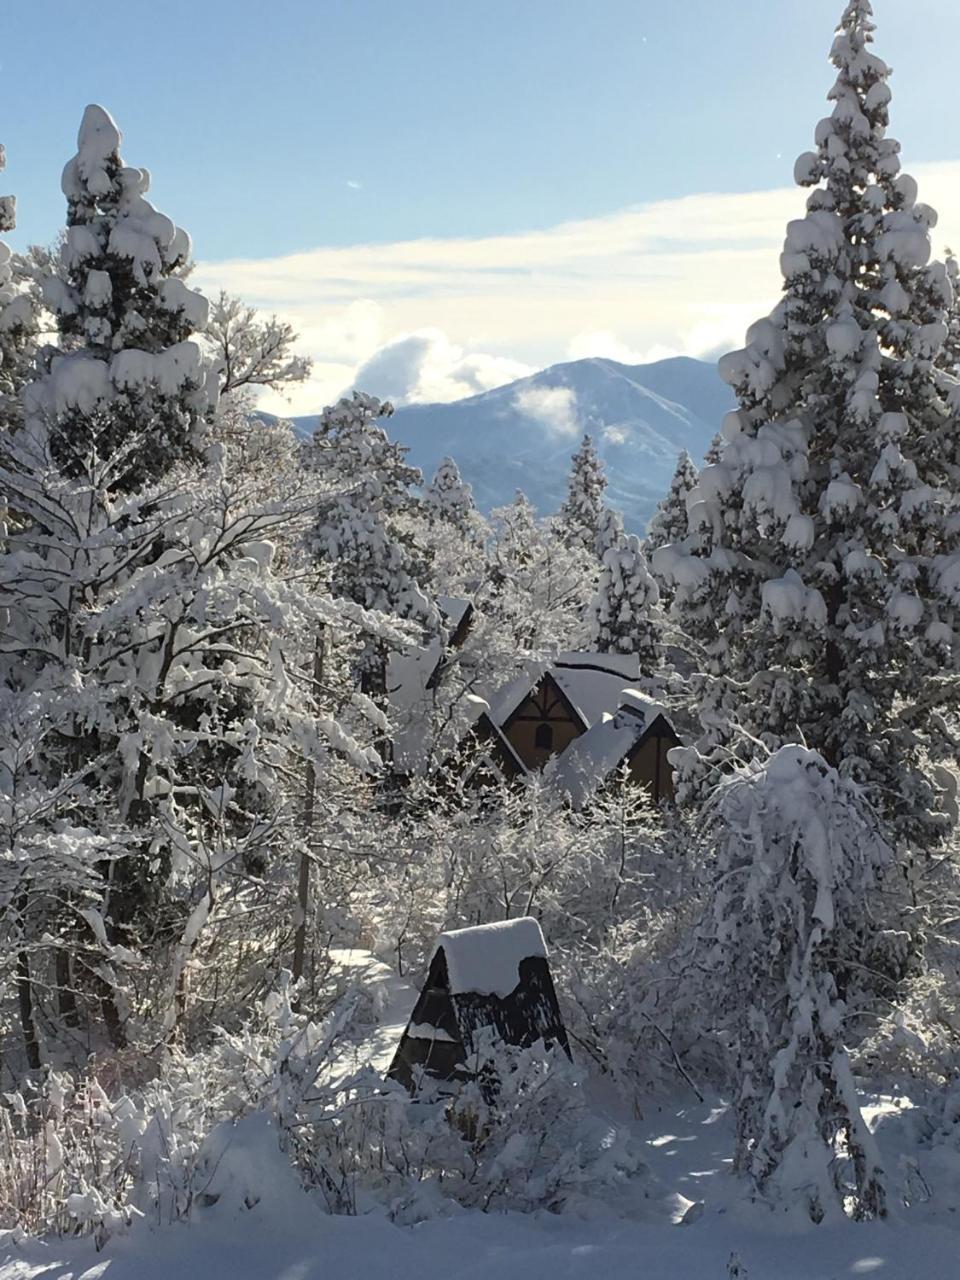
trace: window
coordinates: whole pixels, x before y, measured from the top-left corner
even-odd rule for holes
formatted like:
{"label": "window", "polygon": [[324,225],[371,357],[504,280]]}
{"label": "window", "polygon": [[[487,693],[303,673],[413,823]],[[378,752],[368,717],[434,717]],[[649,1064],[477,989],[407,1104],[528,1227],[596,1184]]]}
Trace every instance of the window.
{"label": "window", "polygon": [[551,725],[547,723],[539,723],[536,729],[535,738],[535,747],[542,750],[553,751],[553,729]]}

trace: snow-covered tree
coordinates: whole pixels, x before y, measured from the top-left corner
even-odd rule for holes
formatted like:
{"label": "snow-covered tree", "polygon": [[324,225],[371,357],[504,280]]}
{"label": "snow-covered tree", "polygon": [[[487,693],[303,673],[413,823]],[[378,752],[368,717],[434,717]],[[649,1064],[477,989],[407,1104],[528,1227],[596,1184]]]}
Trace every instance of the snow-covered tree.
{"label": "snow-covered tree", "polygon": [[457,463],[449,456],[442,459],[430,483],[425,490],[425,505],[430,516],[448,521],[465,530],[470,516],[477,511],[471,486],[463,481]]}
{"label": "snow-covered tree", "polygon": [[[417,507],[412,489],[423,481],[419,471],[405,462],[406,448],[391,441],[380,423],[392,414],[394,406],[358,392],[324,411],[306,455],[330,495],[321,501],[310,544],[315,555],[329,570],[333,594],[365,607],[434,629],[440,624],[436,608],[421,588],[430,570],[406,520]],[[386,654],[381,645],[366,646],[359,662],[363,691],[380,696],[384,689]]]}
{"label": "snow-covered tree", "polygon": [[565,536],[571,545],[579,545],[591,551],[595,548],[605,507],[604,498],[607,483],[602,464],[591,435],[585,434],[578,450],[573,456],[568,483],[568,494],[558,514]]}
{"label": "snow-covered tree", "polygon": [[504,643],[516,654],[538,653],[570,647],[581,628],[580,615],[595,580],[596,564],[594,554],[578,543],[571,543],[566,536],[566,528],[557,520],[540,520],[526,496],[519,490],[513,502],[490,513],[494,534],[491,548],[487,587],[479,608],[495,619]]}
{"label": "snow-covered tree", "polygon": [[111,463],[110,488],[129,491],[156,478],[177,461],[196,459],[204,442],[207,418],[216,386],[191,331],[203,328],[209,314],[206,300],[183,282],[190,252],[190,238],[148,202],[149,172],[124,165],[120,156],[121,135],[110,115],[97,105],[85,109],[78,137],[78,151],[63,170],[62,188],[67,200],[67,233],[61,252],[62,273],[45,281],[45,301],[56,317],[65,349],[51,354],[45,376],[31,387],[25,408],[36,428],[45,427],[51,457],[65,477],[87,476],[107,458]]}
{"label": "snow-covered tree", "polygon": [[242,301],[221,291],[211,306],[204,334],[218,372],[221,396],[258,389],[280,390],[291,383],[302,382],[309,376],[312,365],[311,359],[294,353],[297,335],[292,326],[273,315],[262,320],[255,309],[246,306]]}
{"label": "snow-covered tree", "polygon": [[718,461],[701,472],[690,517],[698,538],[657,553],[658,572],[673,581],[681,630],[700,644],[706,672],[715,678],[701,708],[709,747],[724,747],[739,729],[773,747],[784,741],[804,741],[847,776],[861,780],[906,843],[928,848],[945,830],[927,758],[953,750],[952,735],[936,704],[953,694],[944,676],[956,639],[950,572],[936,573],[935,555],[946,548],[945,509],[952,505],[944,462],[956,433],[955,384],[939,367],[951,290],[943,264],[929,262],[933,211],[916,201],[916,183],[900,173],[899,144],[887,137],[889,69],[869,50],[873,31],[868,0],[852,0],[844,12],[831,53],[838,75],[830,96],[835,109],[817,128],[817,149],[797,161],[797,180],[812,189],[805,216],[789,224],[781,261],[785,293],[773,313],[750,328],[745,349],[722,357],[720,370],[740,403],[724,422],[726,445]]}
{"label": "snow-covered tree", "polygon": [[704,457],[704,461],[705,465],[713,465],[719,462],[725,445],[725,441],[722,432],[717,431],[713,436]]}
{"label": "snow-covered tree", "polygon": [[602,652],[635,653],[639,655],[642,673],[653,676],[661,666],[661,622],[658,609],[659,597],[658,587],[649,572],[640,539],[634,535],[628,535],[621,541],[606,550],[602,558],[599,583],[589,609],[590,634],[593,647]]}
{"label": "snow-covered tree", "polygon": [[610,548],[621,543],[626,536],[622,514],[612,508],[605,506],[601,514],[595,545],[593,549],[598,560],[602,561],[605,552]]}
{"label": "snow-covered tree", "polygon": [[844,1043],[848,1019],[858,1011],[854,974],[862,971],[866,936],[876,927],[877,889],[893,858],[877,819],[857,785],[841,777],[814,751],[786,745],[763,764],[753,762],[722,784],[707,813],[715,889],[704,933],[709,943],[704,962],[708,1002],[720,1024],[732,1034],[735,1057],[737,1140],[734,1168],[750,1176],[760,1196],[786,1210],[799,1206],[815,1221],[842,1214],[846,1203],[856,1218],[881,1217],[886,1211],[884,1176],[873,1138],[862,1116]]}
{"label": "snow-covered tree", "polygon": [[[0,238],[0,429],[7,431],[14,429],[20,418],[20,394],[31,363],[36,326],[35,308],[29,293],[22,287],[15,274],[12,254],[7,244]],[[13,197],[0,197],[0,236],[15,227],[15,201]],[[0,144],[0,172],[5,167],[4,148]]]}
{"label": "snow-covered tree", "polygon": [[[301,545],[317,507],[310,477],[289,468],[264,495],[261,474],[237,474],[222,443],[199,452],[216,391],[184,318],[202,315],[202,301],[174,275],[161,282],[164,247],[189,242],[142,199],[146,175],[119,167],[116,130],[104,111],[86,111],[79,157],[67,167],[65,181],[72,220],[65,248],[74,285],[47,281],[60,306],[61,349],[50,353],[24,394],[24,420],[5,442],[0,470],[0,495],[15,516],[0,557],[0,680],[8,693],[2,737],[12,738],[23,699],[42,700],[45,717],[30,764],[36,793],[60,793],[59,807],[48,805],[34,843],[51,842],[66,818],[99,849],[100,900],[84,903],[85,932],[70,950],[67,976],[57,984],[92,1018],[97,1005],[117,1046],[128,1037],[127,983],[140,979],[158,984],[156,1004],[143,991],[137,1007],[159,1017],[154,1030],[170,1031],[183,1009],[182,979],[199,934],[248,877],[272,877],[289,856],[292,777],[298,762],[327,760],[329,743],[363,771],[377,768],[377,757],[330,716],[323,689],[310,677],[310,638],[322,621],[377,629],[372,621],[306,589],[306,565],[285,566],[277,544]],[[88,225],[79,219],[78,202],[88,186],[111,204]],[[78,911],[71,901],[49,936],[69,926],[76,938]],[[94,291],[78,285],[93,260],[105,265]],[[149,953],[152,964],[126,964],[140,949]]]}
{"label": "snow-covered tree", "polygon": [[955,376],[960,376],[960,265],[952,250],[948,250],[945,263],[952,290],[952,298],[947,317],[948,330],[941,354],[941,362],[944,369]]}
{"label": "snow-covered tree", "polygon": [[698,476],[697,469],[685,448],[680,453],[672,481],[668,492],[659,504],[649,524],[646,537],[646,547],[648,555],[661,546],[682,541],[688,534],[687,509],[687,497],[695,488]]}

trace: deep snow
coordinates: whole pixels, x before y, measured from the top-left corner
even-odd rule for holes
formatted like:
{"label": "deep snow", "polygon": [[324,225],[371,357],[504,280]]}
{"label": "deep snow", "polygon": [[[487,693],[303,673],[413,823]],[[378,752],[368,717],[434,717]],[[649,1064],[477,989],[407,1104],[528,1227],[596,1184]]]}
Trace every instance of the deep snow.
{"label": "deep snow", "polygon": [[[796,1228],[763,1210],[738,1204],[725,1169],[732,1140],[724,1108],[708,1105],[657,1111],[643,1122],[651,1170],[663,1184],[664,1195],[636,1205],[642,1221],[467,1213],[409,1228],[394,1227],[381,1216],[328,1217],[302,1193],[266,1133],[234,1161],[240,1179],[251,1162],[264,1198],[249,1211],[227,1194],[211,1209],[197,1210],[193,1222],[158,1228],[141,1225],[97,1254],[89,1240],[0,1247],[0,1280],[312,1280],[481,1280],[726,1280],[731,1253],[738,1255],[750,1280],[955,1280],[960,1274],[960,1237],[954,1229],[904,1217],[892,1223]],[[693,1221],[678,1223],[685,1210]],[[688,1208],[703,1201],[702,1213]]]}
{"label": "deep snow", "polygon": [[[644,1148],[650,1177],[638,1180],[627,1218],[606,1214],[591,1218],[469,1212],[450,1204],[451,1218],[399,1228],[377,1213],[355,1218],[329,1216],[306,1194],[280,1150],[270,1122],[262,1115],[242,1120],[216,1167],[216,1205],[195,1209],[191,1222],[163,1225],[142,1222],[97,1253],[91,1240],[0,1241],[0,1280],[408,1280],[685,1280],[727,1280],[730,1255],[737,1255],[749,1280],[960,1280],[960,1181],[954,1168],[923,1164],[944,1160],[945,1149],[921,1160],[919,1172],[940,1192],[936,1200],[884,1223],[814,1226],[745,1202],[729,1170],[733,1139],[727,1106],[719,1098],[695,1104],[680,1100],[651,1105],[632,1125]],[[363,949],[332,950],[333,974],[341,988],[364,993],[378,1024],[360,1043],[345,1044],[333,1070],[349,1072],[362,1062],[385,1072],[414,1005],[416,988]],[[864,1107],[891,1175],[896,1175],[906,1151],[917,1154],[910,1105],[905,1098],[879,1098]],[[602,1111],[610,1101],[595,1091],[594,1104]]]}

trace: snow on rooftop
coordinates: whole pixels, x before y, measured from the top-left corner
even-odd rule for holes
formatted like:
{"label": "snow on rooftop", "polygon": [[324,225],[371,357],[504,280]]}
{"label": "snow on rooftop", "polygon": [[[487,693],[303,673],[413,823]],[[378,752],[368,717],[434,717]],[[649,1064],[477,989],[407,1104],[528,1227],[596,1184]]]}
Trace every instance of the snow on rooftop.
{"label": "snow on rooftop", "polygon": [[402,772],[420,775],[428,765],[431,741],[433,699],[428,684],[442,657],[443,647],[438,638],[427,645],[389,654],[387,665],[387,690],[394,733],[393,747],[395,764]]}
{"label": "snow on rooftop", "polygon": [[559,653],[556,659],[556,666],[579,668],[598,668],[610,674],[619,675],[630,681],[636,681],[640,678],[639,659],[638,654],[627,654],[593,651],[568,651]]}
{"label": "snow on rooftop", "polygon": [[621,707],[614,716],[603,716],[584,733],[573,741],[562,754],[548,764],[545,775],[550,784],[566,796],[575,809],[582,807],[636,746],[656,719],[664,713],[662,707],[634,689],[623,689],[621,693]]}
{"label": "snow on rooftop", "polygon": [[436,599],[436,603],[451,632],[455,632],[460,625],[471,606],[472,602],[468,599],[440,595]]}
{"label": "snow on rooftop", "polygon": [[588,728],[601,723],[604,714],[615,715],[621,704],[623,691],[627,685],[637,682],[640,676],[638,655],[596,654],[561,654],[551,671],[555,680],[574,706]]}
{"label": "snow on rooftop", "polygon": [[437,939],[433,955],[442,949],[446,961],[451,995],[468,994],[495,995],[502,998],[507,996],[520,984],[519,965],[523,959],[534,957],[547,958],[547,950],[538,921],[530,916],[511,920],[444,932]]}

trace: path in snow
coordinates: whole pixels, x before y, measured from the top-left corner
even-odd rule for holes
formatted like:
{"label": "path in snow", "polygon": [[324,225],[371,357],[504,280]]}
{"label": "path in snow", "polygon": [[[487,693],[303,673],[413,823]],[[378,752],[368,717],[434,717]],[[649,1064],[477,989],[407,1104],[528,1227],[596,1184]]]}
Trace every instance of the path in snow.
{"label": "path in snow", "polygon": [[332,949],[330,953],[332,976],[345,991],[352,988],[361,990],[371,1003],[375,1024],[365,1031],[361,1040],[343,1048],[334,1058],[335,1070],[345,1071],[367,1064],[382,1073],[386,1072],[414,1007],[418,992],[416,988],[368,951],[360,949]]}

